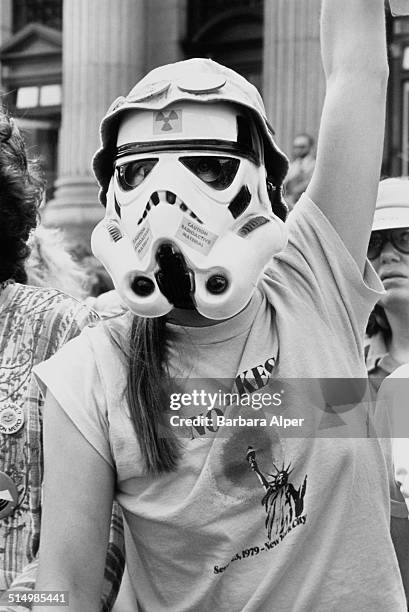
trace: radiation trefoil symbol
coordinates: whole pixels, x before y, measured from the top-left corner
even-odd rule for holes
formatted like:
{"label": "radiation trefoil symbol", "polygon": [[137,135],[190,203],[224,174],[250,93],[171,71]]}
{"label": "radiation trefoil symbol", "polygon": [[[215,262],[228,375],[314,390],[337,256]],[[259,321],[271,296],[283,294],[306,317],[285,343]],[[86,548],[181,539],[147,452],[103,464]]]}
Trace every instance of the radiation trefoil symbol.
{"label": "radiation trefoil symbol", "polygon": [[156,113],[155,120],[155,131],[168,132],[172,131],[173,132],[181,130],[181,113],[174,110],[168,112],[164,111],[160,111]]}

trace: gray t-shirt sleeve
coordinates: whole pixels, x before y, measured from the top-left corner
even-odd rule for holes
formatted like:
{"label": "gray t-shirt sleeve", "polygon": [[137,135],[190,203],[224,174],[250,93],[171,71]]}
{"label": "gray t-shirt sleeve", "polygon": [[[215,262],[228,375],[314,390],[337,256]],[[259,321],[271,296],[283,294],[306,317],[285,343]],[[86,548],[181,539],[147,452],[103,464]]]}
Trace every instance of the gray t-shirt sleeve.
{"label": "gray t-shirt sleeve", "polygon": [[70,341],[52,357],[34,368],[34,373],[43,395],[49,390],[72,421],[86,439],[108,464],[114,466],[109,440],[109,424],[106,405],[106,396],[103,383],[99,374],[93,348],[88,335],[95,333],[95,329],[86,329],[76,338]]}
{"label": "gray t-shirt sleeve", "polygon": [[354,334],[359,335],[359,341],[371,310],[384,292],[382,284],[371,264],[367,260],[363,274],[336,231],[326,217],[307,195],[303,195],[290,214],[287,221],[289,236],[288,246],[272,260],[271,268],[266,273],[270,278],[288,285],[290,281],[289,290],[305,301],[306,307],[321,308],[323,319],[336,321],[337,317],[344,319],[346,312],[353,315]]}

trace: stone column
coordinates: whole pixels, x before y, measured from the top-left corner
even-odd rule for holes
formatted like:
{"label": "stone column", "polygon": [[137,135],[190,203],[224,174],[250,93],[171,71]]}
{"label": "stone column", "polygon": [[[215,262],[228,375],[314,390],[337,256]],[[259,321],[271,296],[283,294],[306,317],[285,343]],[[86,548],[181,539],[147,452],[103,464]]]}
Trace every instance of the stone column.
{"label": "stone column", "polygon": [[[6,43],[12,34],[12,0],[0,0],[0,47]],[[0,72],[0,91],[2,91],[1,74]]]}
{"label": "stone column", "polygon": [[293,138],[299,132],[308,132],[316,139],[318,131],[325,89],[325,82],[321,62],[319,39],[319,28],[320,0],[265,0],[264,13],[264,47],[263,70],[263,88],[267,114],[276,133],[277,141],[284,151],[290,154]]}
{"label": "stone column", "polygon": [[92,157],[99,144],[99,123],[111,102],[120,95],[125,95],[145,71],[145,0],[64,0],[63,23],[63,86],[62,123],[59,144],[59,177],[56,183],[55,198],[47,206],[43,216],[45,224],[62,226],[71,242],[89,242],[90,232],[104,212],[97,199],[98,189],[90,167]]}
{"label": "stone column", "polygon": [[186,22],[187,0],[148,0],[147,7],[147,20],[146,24],[147,30],[147,41],[151,41],[147,45],[146,66],[148,70],[161,65],[174,62],[183,59],[183,53],[181,47],[180,41],[184,39],[186,34],[185,29]]}
{"label": "stone column", "polygon": [[12,32],[12,0],[2,0],[0,3],[0,46],[6,43]]}

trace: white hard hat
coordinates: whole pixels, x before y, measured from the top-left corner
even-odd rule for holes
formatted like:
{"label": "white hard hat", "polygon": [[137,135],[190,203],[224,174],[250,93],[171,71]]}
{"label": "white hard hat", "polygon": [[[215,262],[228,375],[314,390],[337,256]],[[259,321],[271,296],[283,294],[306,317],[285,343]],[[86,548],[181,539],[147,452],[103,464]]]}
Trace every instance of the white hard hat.
{"label": "white hard hat", "polygon": [[381,181],[379,185],[377,201],[372,230],[381,230],[406,227],[409,227],[409,179],[406,177],[391,178]]}

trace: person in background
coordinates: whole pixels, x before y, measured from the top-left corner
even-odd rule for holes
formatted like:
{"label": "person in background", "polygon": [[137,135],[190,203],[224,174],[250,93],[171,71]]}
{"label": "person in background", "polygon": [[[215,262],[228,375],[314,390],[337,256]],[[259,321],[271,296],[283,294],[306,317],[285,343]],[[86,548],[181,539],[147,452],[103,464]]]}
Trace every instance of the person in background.
{"label": "person in background", "polygon": [[312,177],[316,161],[313,150],[314,146],[314,139],[307,132],[296,135],[293,144],[293,158],[289,166],[289,170],[285,182],[285,198],[290,210],[294,207],[301,195],[305,192]]}
{"label": "person in background", "polygon": [[[12,118],[0,108],[0,593],[5,597],[0,604],[1,612],[23,608],[6,604],[9,590],[32,590],[35,586],[38,558],[41,512],[41,492],[43,472],[42,425],[44,400],[31,374],[34,366],[53,354],[88,325],[97,322],[97,316],[81,302],[52,287],[36,287],[28,285],[26,266],[30,251],[29,247],[30,237],[38,222],[38,207],[41,200],[43,185],[36,165],[27,159],[24,142]],[[105,611],[110,610],[117,594],[123,567],[122,532],[121,516],[117,512],[112,518],[101,607]],[[31,280],[44,271],[30,267]]]}
{"label": "person in background", "polygon": [[27,284],[42,287],[52,287],[80,300],[85,299],[88,294],[91,281],[90,277],[85,268],[75,260],[69,251],[62,233],[59,229],[46,227],[39,225],[31,235],[29,240],[30,254],[26,262]]}
{"label": "person in background", "polygon": [[[409,362],[409,181],[407,177],[383,179],[379,185],[376,207],[368,249],[368,257],[382,281],[385,293],[376,305],[370,315],[366,331],[365,358],[372,395],[375,400],[384,379],[404,364]],[[409,559],[407,553],[409,549],[409,522],[404,504],[398,502],[395,493],[391,508],[391,533],[399,563],[407,599],[409,603]]]}
{"label": "person in background", "polygon": [[368,257],[382,281],[385,292],[371,313],[366,330],[365,357],[371,388],[375,395],[383,379],[401,365],[409,361],[409,180],[405,178],[389,178],[380,182],[372,230],[368,248]]}

